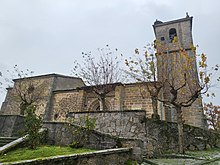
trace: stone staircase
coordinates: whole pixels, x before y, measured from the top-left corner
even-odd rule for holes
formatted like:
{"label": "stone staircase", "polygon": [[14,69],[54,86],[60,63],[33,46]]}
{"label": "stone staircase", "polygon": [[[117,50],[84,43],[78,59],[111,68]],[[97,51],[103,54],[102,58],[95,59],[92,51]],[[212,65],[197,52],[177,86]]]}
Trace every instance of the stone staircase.
{"label": "stone staircase", "polygon": [[0,137],[0,147],[1,147],[19,138],[17,137]]}

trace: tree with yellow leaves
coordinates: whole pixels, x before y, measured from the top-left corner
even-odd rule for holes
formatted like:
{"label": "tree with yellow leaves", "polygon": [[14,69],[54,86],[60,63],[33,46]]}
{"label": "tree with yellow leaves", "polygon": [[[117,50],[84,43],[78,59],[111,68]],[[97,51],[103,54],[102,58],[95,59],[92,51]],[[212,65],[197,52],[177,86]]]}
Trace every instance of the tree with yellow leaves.
{"label": "tree with yellow leaves", "polygon": [[140,88],[140,93],[146,89],[147,91],[150,95],[152,103],[153,111],[152,118],[156,120],[160,119],[160,117],[158,113],[158,100],[161,89],[163,85],[163,82],[158,82],[157,79],[157,62],[156,57],[155,50],[151,44],[146,45],[141,52],[137,47],[134,52],[134,55],[128,59],[125,59],[125,63],[128,68],[125,72],[136,81],[136,82],[141,83]]}
{"label": "tree with yellow leaves", "polygon": [[211,102],[207,104],[204,104],[204,109],[206,117],[209,127],[209,129],[219,132],[220,130],[220,106],[213,105],[213,103]]}
{"label": "tree with yellow leaves", "polygon": [[[179,153],[184,153],[184,140],[183,127],[184,121],[182,112],[183,108],[190,107],[197,100],[201,100],[201,96],[207,93],[212,86],[211,79],[215,71],[219,70],[219,66],[217,65],[209,70],[207,68],[207,58],[205,54],[197,55],[194,53],[189,54],[188,51],[173,43],[172,47],[177,47],[176,51],[170,52],[169,48],[165,47],[156,41],[155,45],[157,48],[157,53],[151,52],[149,56],[147,51],[143,54],[139,53],[138,49],[135,50],[135,54],[142,57],[135,58],[135,60],[131,58],[125,61],[126,64],[129,68],[129,74],[139,81],[146,82],[152,81],[154,85],[152,86],[155,88],[150,88],[148,84],[147,88],[152,98],[152,104],[154,99],[161,102],[168,107],[172,107],[175,109],[177,116],[177,121],[179,145]],[[162,91],[164,97],[159,97],[160,90]],[[193,45],[190,51],[195,51],[196,48]],[[196,59],[198,59],[198,67],[197,69]],[[156,91],[155,96],[152,91]],[[154,108],[154,113],[158,112]]]}

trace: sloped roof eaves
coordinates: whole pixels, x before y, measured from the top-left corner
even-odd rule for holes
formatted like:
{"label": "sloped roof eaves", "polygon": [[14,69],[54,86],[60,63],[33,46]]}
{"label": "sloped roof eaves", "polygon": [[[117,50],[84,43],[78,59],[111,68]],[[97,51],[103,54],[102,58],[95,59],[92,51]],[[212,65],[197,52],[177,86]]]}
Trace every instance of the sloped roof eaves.
{"label": "sloped roof eaves", "polygon": [[53,93],[62,93],[69,92],[73,92],[81,90],[82,89],[77,88],[73,88],[71,89],[63,89],[57,90],[53,90]]}
{"label": "sloped roof eaves", "polygon": [[124,84],[124,86],[128,86],[131,85],[132,86],[140,84],[147,84],[145,83],[153,85],[155,83],[160,83],[157,81],[154,82],[140,82],[132,83],[128,83]]}
{"label": "sloped roof eaves", "polygon": [[68,76],[59,74],[56,74],[52,73],[54,74],[49,74],[34,76],[22,78],[13,79],[13,81],[17,81],[25,79],[37,79],[42,78],[57,77],[69,78],[74,79],[79,79],[83,80],[81,78],[77,77]]}
{"label": "sloped roof eaves", "polygon": [[[120,85],[124,85],[122,83],[118,82],[117,83],[105,84],[102,85],[110,85],[108,86],[112,85],[119,86]],[[94,87],[95,87],[95,85],[93,86],[86,86],[80,87],[77,89],[88,89]],[[101,84],[100,86],[102,86]]]}
{"label": "sloped roof eaves", "polygon": [[[66,89],[62,90],[63,89],[59,90],[54,90],[53,93],[61,93],[75,91],[83,90],[88,89],[93,87],[95,86],[82,86],[84,87],[79,87],[70,89]],[[121,85],[124,86],[135,86],[135,85],[147,83],[153,85],[155,83],[159,83],[157,82],[141,82],[139,83],[128,83],[122,84],[124,83],[120,83],[106,84],[109,85],[114,85],[115,84],[117,86]]]}
{"label": "sloped roof eaves", "polygon": [[194,17],[186,17],[188,18],[183,18],[169,21],[160,23],[159,24],[155,24],[152,26],[156,27],[163,26],[176,23],[190,20],[191,22],[193,18]]}

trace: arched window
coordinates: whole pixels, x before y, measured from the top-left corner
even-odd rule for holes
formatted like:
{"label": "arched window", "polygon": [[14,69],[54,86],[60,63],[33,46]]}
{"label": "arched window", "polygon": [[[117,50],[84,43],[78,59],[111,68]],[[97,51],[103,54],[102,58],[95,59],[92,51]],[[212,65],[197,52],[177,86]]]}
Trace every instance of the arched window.
{"label": "arched window", "polygon": [[169,31],[169,36],[170,42],[172,42],[175,36],[176,37],[177,37],[177,33],[175,28],[171,28]]}
{"label": "arched window", "polygon": [[[99,100],[96,100],[92,102],[89,106],[88,110],[91,111],[100,111],[100,105]],[[109,101],[106,100],[105,102],[106,106],[106,110],[109,111],[110,111],[112,106],[111,105],[109,102]]]}

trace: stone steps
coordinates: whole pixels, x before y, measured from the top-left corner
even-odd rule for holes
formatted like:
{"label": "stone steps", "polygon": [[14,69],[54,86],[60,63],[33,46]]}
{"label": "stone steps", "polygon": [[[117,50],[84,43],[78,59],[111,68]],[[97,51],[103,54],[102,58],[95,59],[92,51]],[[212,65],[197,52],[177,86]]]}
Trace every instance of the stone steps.
{"label": "stone steps", "polygon": [[19,138],[17,137],[0,137],[0,147],[1,147]]}

